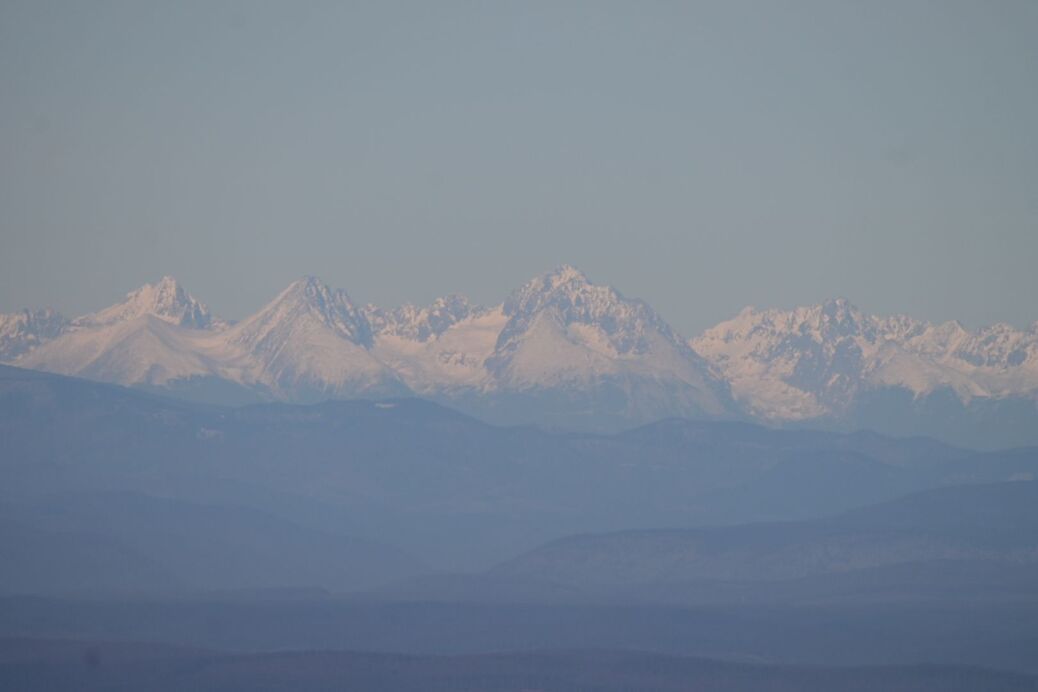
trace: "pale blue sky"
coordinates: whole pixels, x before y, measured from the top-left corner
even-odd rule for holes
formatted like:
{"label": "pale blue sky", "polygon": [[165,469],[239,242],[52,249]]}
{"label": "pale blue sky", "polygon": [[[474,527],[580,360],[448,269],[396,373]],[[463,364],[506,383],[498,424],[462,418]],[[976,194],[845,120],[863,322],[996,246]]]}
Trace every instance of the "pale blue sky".
{"label": "pale blue sky", "polygon": [[299,274],[316,274],[360,299],[389,305],[455,291],[492,303],[529,277],[565,261],[654,305],[676,328],[690,335],[747,305],[790,306],[844,294],[866,309],[982,324],[1004,319],[1022,326],[1038,318],[1038,2],[587,2],[329,2],[0,2],[0,310],[49,304],[71,315],[107,304],[144,281],[172,273],[217,311],[235,319],[253,311]]}

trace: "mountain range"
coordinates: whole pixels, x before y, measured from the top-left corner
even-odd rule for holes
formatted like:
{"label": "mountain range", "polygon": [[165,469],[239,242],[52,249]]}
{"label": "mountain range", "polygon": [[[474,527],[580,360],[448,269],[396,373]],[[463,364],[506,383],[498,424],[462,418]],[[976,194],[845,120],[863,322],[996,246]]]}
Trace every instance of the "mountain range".
{"label": "mountain range", "polygon": [[407,305],[392,309],[354,303],[348,294],[309,276],[294,282],[257,312],[236,323],[220,318],[170,276],[131,292],[122,303],[70,320],[46,308],[0,315],[0,363],[155,390],[185,398],[219,403],[296,402],[418,395],[498,423],[536,423],[558,428],[615,430],[669,417],[754,420],[772,424],[844,429],[870,428],[897,435],[926,434],[964,445],[990,448],[1038,442],[1038,323],[1023,331],[1001,323],[972,332],[956,322],[934,324],[905,316],[881,317],[866,314],[842,298],[791,310],[746,310],[690,340],[679,334],[647,304],[595,283],[574,267],[565,265],[525,283],[498,306],[481,307],[456,294],[422,307]]}

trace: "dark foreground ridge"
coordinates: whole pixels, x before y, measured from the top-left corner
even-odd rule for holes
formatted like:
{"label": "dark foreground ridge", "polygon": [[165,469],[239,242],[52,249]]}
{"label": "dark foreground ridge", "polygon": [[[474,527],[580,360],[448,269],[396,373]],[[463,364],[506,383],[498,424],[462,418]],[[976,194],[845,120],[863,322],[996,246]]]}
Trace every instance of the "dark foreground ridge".
{"label": "dark foreground ridge", "polygon": [[251,654],[228,654],[155,645],[77,642],[73,641],[0,639],[0,688],[32,691],[149,689],[158,692],[166,690],[327,690],[360,689],[368,691],[421,692],[478,690],[482,692],[533,690],[700,690],[754,692],[832,690],[938,691],[979,690],[1006,692],[1038,690],[1038,678],[971,667],[921,665],[849,668],[763,665],[631,652],[601,651],[544,651],[443,657],[330,651]]}
{"label": "dark foreground ridge", "polygon": [[107,601],[25,598],[0,598],[0,636],[15,639],[60,639],[97,642],[149,642],[257,654],[274,651],[360,651],[428,656],[463,656],[522,651],[623,650],[692,657],[803,666],[903,666],[924,663],[946,666],[965,665],[1037,675],[1038,609],[1031,601],[996,604],[912,602],[806,605],[649,606],[364,602],[298,594],[252,594],[160,601],[122,597]]}

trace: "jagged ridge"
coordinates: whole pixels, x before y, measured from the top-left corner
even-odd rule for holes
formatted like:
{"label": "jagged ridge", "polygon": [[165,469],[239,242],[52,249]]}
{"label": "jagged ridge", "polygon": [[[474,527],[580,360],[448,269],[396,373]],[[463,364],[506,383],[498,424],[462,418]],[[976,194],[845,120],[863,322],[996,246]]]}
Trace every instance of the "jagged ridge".
{"label": "jagged ridge", "polygon": [[1033,400],[1038,392],[1038,323],[1025,331],[1001,323],[972,332],[956,322],[933,324],[905,316],[881,317],[866,314],[843,298],[791,310],[746,310],[689,341],[679,335],[647,304],[595,283],[573,266],[565,265],[525,283],[497,307],[480,307],[455,294],[423,307],[408,304],[390,311],[373,305],[357,307],[345,291],[332,289],[312,276],[296,281],[255,314],[233,325],[219,318],[169,276],[130,293],[124,302],[70,321],[48,309],[0,316],[0,360],[21,366],[131,385],[172,386],[203,380],[234,383],[261,399],[309,401],[327,398],[416,393],[450,402],[503,421],[521,422],[528,411],[541,410],[547,423],[575,412],[588,417],[607,415],[632,423],[668,416],[727,416],[743,414],[770,421],[844,420],[851,426],[857,408],[876,392],[899,391],[918,401],[946,390],[965,407],[976,401]]}

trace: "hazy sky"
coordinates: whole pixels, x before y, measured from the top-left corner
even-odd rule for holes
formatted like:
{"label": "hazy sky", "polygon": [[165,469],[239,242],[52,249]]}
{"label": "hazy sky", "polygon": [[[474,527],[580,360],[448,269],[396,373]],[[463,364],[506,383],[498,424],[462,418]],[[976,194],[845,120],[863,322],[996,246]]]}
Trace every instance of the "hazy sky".
{"label": "hazy sky", "polygon": [[113,302],[138,284],[171,273],[220,313],[236,319],[257,308],[296,276],[314,273],[358,299],[390,305],[458,291],[484,302],[497,301],[526,279],[564,261],[651,303],[678,329],[690,335],[745,306],[793,306],[843,294],[870,311],[980,324],[1003,320],[1023,325],[1038,318],[1038,2],[684,2],[371,2],[0,2],[0,310],[48,304],[72,315]]}

